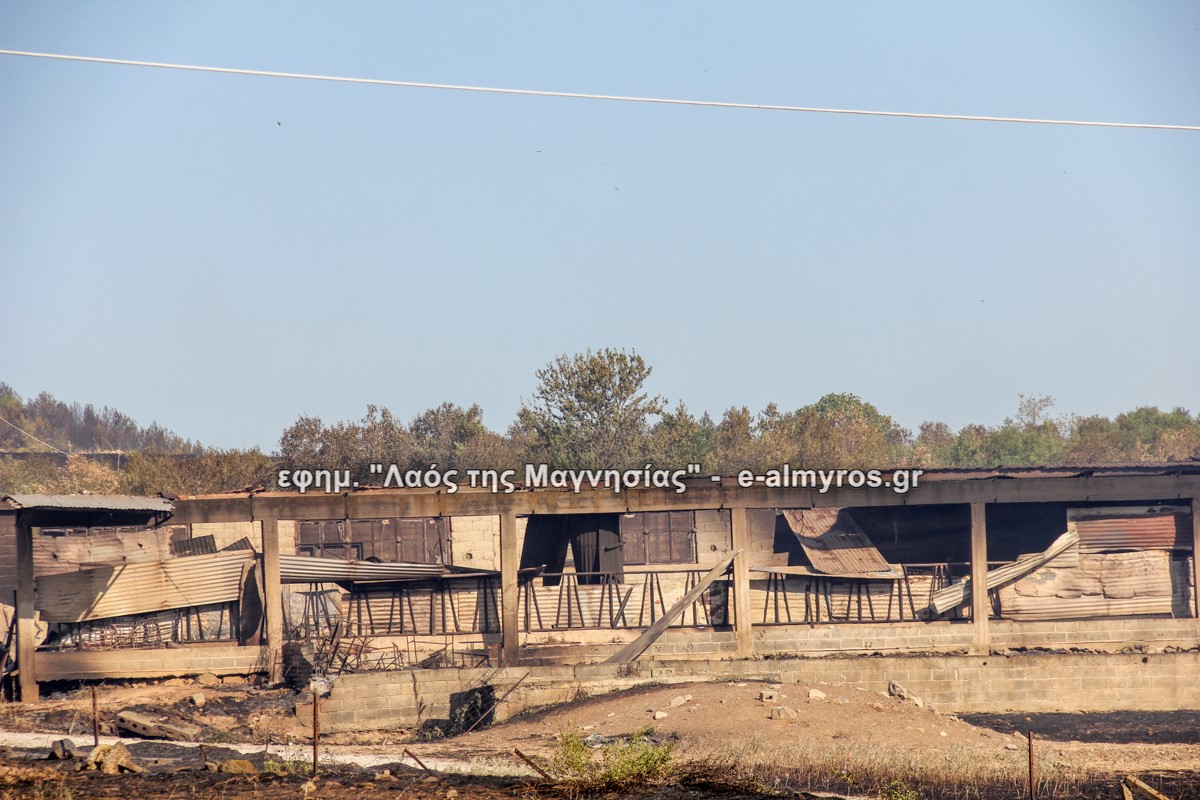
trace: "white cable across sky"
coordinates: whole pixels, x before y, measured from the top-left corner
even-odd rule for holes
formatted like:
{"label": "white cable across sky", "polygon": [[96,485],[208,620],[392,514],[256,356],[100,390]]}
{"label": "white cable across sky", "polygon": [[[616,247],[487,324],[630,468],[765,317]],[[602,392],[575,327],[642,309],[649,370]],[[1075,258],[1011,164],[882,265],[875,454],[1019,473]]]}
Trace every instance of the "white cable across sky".
{"label": "white cable across sky", "polygon": [[8,420],[0,417],[0,421],[5,423],[20,433],[62,455],[69,455],[69,454],[29,433]]}
{"label": "white cable across sky", "polygon": [[910,112],[813,107],[614,95],[544,90],[520,89],[335,76],[143,61],[0,49],[0,55],[164,69],[291,79],[498,94],[689,106],[886,117],[1048,125],[1192,131],[1200,131],[1200,125],[1177,125],[1146,123],[1092,121]]}

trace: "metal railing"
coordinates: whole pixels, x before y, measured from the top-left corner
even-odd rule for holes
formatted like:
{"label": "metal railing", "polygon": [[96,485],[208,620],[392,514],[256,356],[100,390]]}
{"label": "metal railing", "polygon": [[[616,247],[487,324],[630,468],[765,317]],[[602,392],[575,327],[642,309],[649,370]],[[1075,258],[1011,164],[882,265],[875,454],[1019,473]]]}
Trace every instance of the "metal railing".
{"label": "metal railing", "polygon": [[[707,569],[663,570],[636,570],[627,568],[620,574],[589,572],[544,573],[536,578],[521,583],[518,612],[522,632],[567,630],[644,628],[655,623],[706,574]],[[710,627],[728,625],[732,588],[726,580],[714,584],[684,610],[673,625],[680,627]]]}

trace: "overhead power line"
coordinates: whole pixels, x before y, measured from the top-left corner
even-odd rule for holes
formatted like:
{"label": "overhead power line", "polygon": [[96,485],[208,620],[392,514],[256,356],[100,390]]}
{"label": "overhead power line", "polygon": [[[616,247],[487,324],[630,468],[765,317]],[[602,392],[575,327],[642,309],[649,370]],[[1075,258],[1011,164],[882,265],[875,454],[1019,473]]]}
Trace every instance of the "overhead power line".
{"label": "overhead power line", "polygon": [[830,108],[631,96],[449,84],[335,76],[143,61],[0,49],[2,55],[163,69],[317,81],[498,94],[638,103],[829,114],[1006,123],[1193,131],[1200,131],[1200,126],[1031,118]]}
{"label": "overhead power line", "polygon": [[63,455],[69,455],[69,454],[29,433],[6,419],[0,417],[0,421],[5,423],[25,436]]}

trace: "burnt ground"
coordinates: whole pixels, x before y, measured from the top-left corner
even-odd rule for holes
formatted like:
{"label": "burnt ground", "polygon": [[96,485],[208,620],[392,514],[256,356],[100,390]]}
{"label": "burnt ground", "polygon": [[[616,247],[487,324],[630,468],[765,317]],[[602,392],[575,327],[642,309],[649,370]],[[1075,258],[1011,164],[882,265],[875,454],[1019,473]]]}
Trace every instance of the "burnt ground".
{"label": "burnt ground", "polygon": [[1123,711],[1100,713],[979,714],[960,714],[959,718],[973,725],[1007,734],[1032,732],[1037,738],[1086,743],[1200,744],[1200,711],[1136,712]]}
{"label": "burnt ground", "polygon": [[[1200,712],[1085,714],[952,715],[862,690],[832,685],[770,684],[752,681],[649,686],[542,709],[463,736],[430,739],[410,730],[330,735],[321,748],[365,765],[361,767],[322,762],[322,776],[312,785],[303,773],[312,751],[290,708],[296,697],[286,690],[178,685],[103,687],[99,697],[102,719],[125,707],[201,725],[208,760],[248,759],[262,772],[270,760],[290,774],[232,775],[202,771],[199,749],[161,741],[126,740],[134,759],[148,770],[145,774],[109,776],[74,771],[74,764],[46,760],[46,750],[13,738],[8,749],[0,748],[0,800],[133,800],[140,798],[211,800],[369,800],[373,798],[551,798],[579,796],[570,786],[548,784],[517,764],[514,747],[546,764],[564,731],[608,740],[649,728],[673,744],[681,768],[673,784],[632,794],[600,793],[605,799],[632,796],[669,800],[754,797],[748,778],[780,797],[803,798],[809,790],[840,792],[836,795],[944,800],[1013,800],[1025,796],[1026,730],[1034,730],[1041,780],[1040,800],[1120,799],[1119,776],[1135,773],[1173,800],[1200,800]],[[90,692],[66,692],[40,706],[0,705],[0,730],[69,734],[81,747],[91,744]],[[428,776],[403,755],[407,748],[432,765],[455,763],[454,772]],[[897,777],[918,794],[880,794],[885,781]],[[517,768],[503,777],[474,766],[476,759]],[[790,707],[796,715],[775,718],[774,705]],[[190,698],[200,692],[205,696],[201,708]],[[777,694],[770,702],[760,698],[765,690]],[[708,771],[692,771],[692,764],[707,765]]]}

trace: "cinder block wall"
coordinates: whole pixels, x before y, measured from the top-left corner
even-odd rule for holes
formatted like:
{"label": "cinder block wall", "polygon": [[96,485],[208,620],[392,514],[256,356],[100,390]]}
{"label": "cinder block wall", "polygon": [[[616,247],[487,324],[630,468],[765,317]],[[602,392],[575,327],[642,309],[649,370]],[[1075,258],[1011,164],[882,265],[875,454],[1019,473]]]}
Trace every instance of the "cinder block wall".
{"label": "cinder block wall", "polygon": [[889,680],[899,682],[938,710],[949,712],[1080,712],[1087,711],[1200,709],[1200,684],[1194,679],[1200,664],[1200,652],[1150,654],[1025,654],[986,657],[856,658],[830,658],[799,661],[779,673],[783,682],[816,682],[843,683],[872,691],[886,691]]}
{"label": "cinder block wall", "polygon": [[[971,622],[934,621],[879,624],[765,625],[752,628],[756,655],[761,657],[820,656],[843,654],[908,653],[959,653],[968,651],[974,642]],[[1169,648],[1186,649],[1200,645],[1195,619],[1116,618],[1108,619],[1022,623],[994,619],[990,625],[992,651],[1049,650],[1058,651],[1085,650],[1114,653],[1139,649],[1157,653]],[[547,631],[523,636],[522,644],[536,648],[531,655],[535,663],[558,663],[560,659],[576,663],[601,661],[642,633],[640,629]],[[734,657],[736,649],[733,631],[725,629],[674,627],[665,632],[648,651],[649,658],[661,659]]]}
{"label": "cinder block wall", "polygon": [[[972,646],[973,627],[969,622],[938,621],[930,623],[917,622],[873,624],[759,626],[753,629],[756,652],[760,655],[902,652],[946,652],[965,651]],[[1190,648],[1197,645],[1198,624],[1193,619],[1111,618],[1091,620],[1019,623],[1007,620],[992,620],[990,626],[991,650],[1045,649],[1058,650],[1084,649],[1114,652],[1143,646],[1151,650],[1160,650],[1166,647]]]}
{"label": "cinder block wall", "polygon": [[456,516],[451,519],[452,553],[454,565],[485,569],[499,569],[499,516]]}
{"label": "cinder block wall", "polygon": [[195,675],[207,672],[217,675],[237,675],[246,676],[267,671],[265,648],[255,647],[198,645],[144,650],[131,650],[38,652],[36,656],[39,680],[77,680],[113,678],[154,678]]}
{"label": "cinder block wall", "polygon": [[[500,670],[421,670],[348,675],[338,678],[329,697],[321,700],[321,729],[332,731],[414,727],[429,719],[446,719],[449,714],[451,694],[491,683],[500,694],[528,675],[496,713],[501,720],[531,707],[614,691],[645,683],[685,683],[722,679],[755,679],[808,686],[820,683],[837,683],[873,691],[885,691],[890,680],[898,682],[942,712],[1023,712],[1200,709],[1200,684],[1193,679],[1200,667],[1200,652],[1145,654],[1029,654],[981,657],[836,657],[779,662],[749,661],[650,661],[626,667],[599,665],[567,667],[531,667]],[[306,724],[311,724],[312,704],[297,704],[297,716]]]}
{"label": "cinder block wall", "polygon": [[[209,535],[213,535],[216,548],[220,550],[244,538],[248,539],[255,551],[262,552],[262,522],[243,521],[241,522],[206,523],[192,523],[191,530],[193,538]],[[290,529],[286,534],[281,523],[280,536],[282,553],[294,553],[294,533],[289,537]],[[294,522],[291,529],[294,530]]]}

